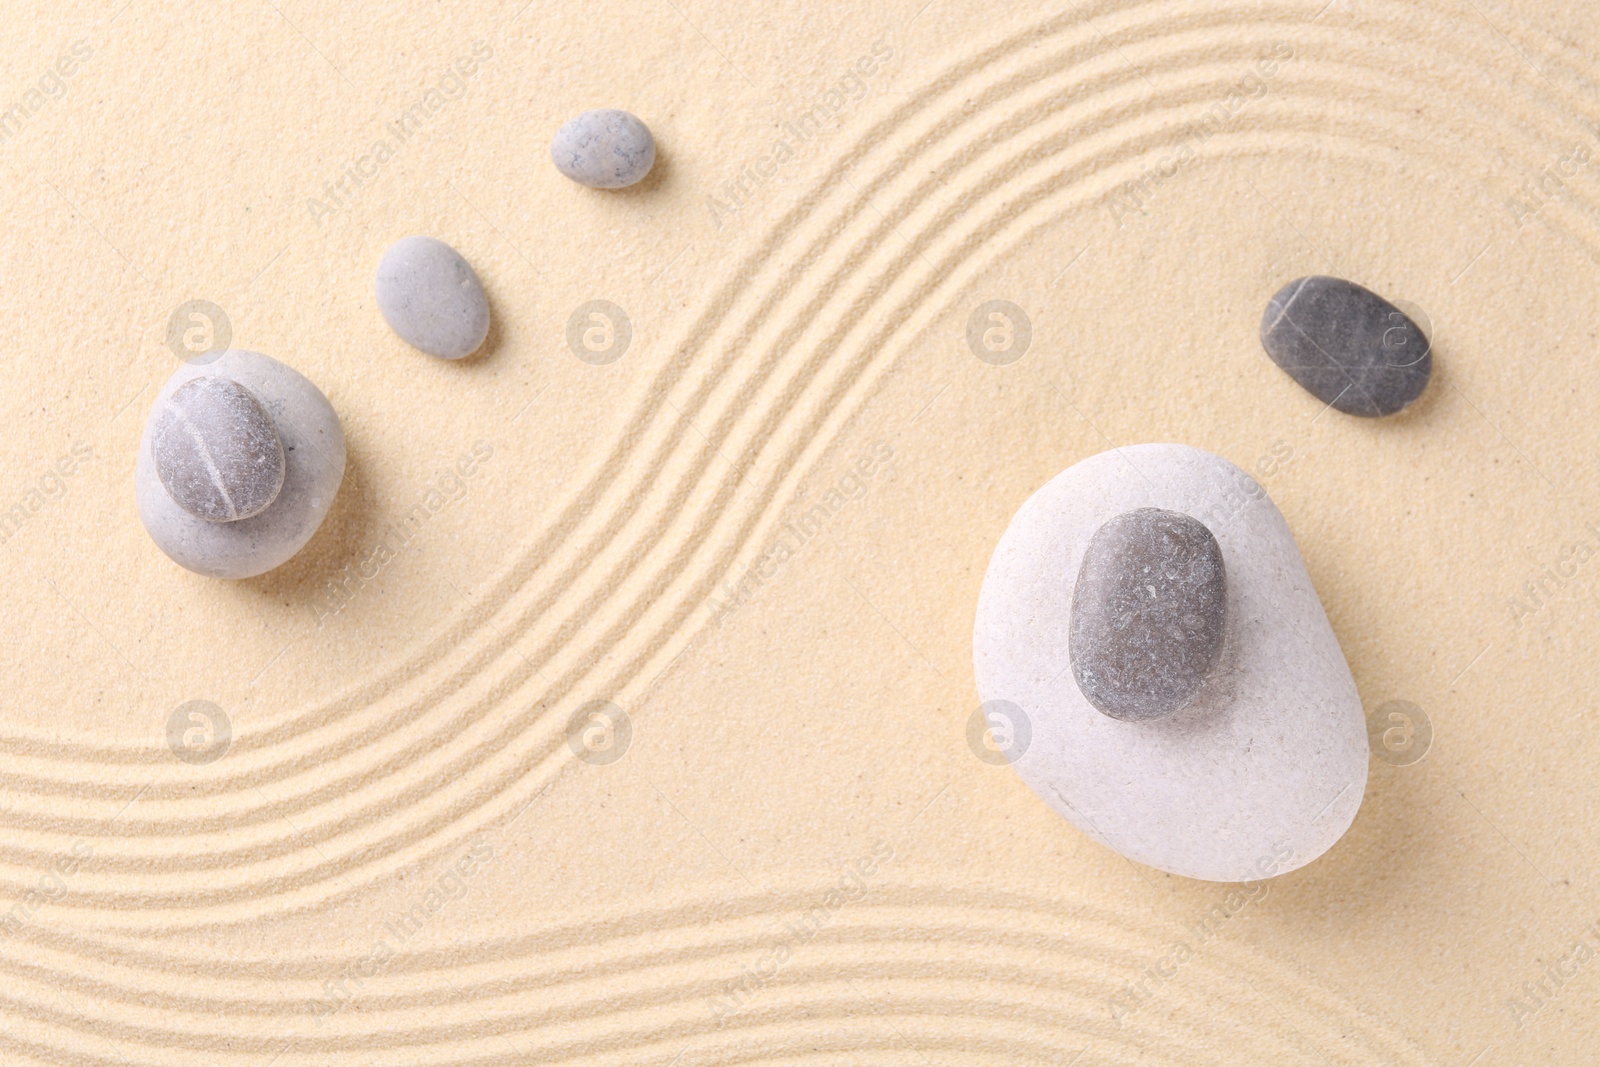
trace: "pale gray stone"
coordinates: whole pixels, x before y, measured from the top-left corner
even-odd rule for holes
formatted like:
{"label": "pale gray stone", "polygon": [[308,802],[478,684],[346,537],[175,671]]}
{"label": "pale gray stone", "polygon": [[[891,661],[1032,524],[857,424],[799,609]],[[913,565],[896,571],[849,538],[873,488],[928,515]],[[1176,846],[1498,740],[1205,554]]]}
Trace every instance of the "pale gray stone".
{"label": "pale gray stone", "polygon": [[188,513],[211,522],[231,522],[257,515],[274,501],[283,483],[285,466],[284,451],[273,423],[254,396],[235,381],[215,374],[192,379],[174,392],[158,418],[150,443],[157,474],[173,500]]}
{"label": "pale gray stone", "polygon": [[628,112],[616,109],[597,109],[585,112],[570,120],[559,129],[551,144],[551,157],[557,168],[570,179],[591,187],[610,189],[630,186],[643,179],[653,167],[656,151],[654,138],[643,122]]}
{"label": "pale gray stone", "polygon": [[[1286,522],[1259,485],[1236,466],[1205,451],[1178,445],[1148,443],[1091,456],[1056,477],[1023,503],[996,546],[979,594],[973,637],[975,675],[980,701],[1009,701],[1027,721],[1029,742],[1010,764],[1046,803],[1087,835],[1133,860],[1182,876],[1221,881],[1255,880],[1294,870],[1327,851],[1349,827],[1363,798],[1369,760],[1365,721],[1355,684]],[[1225,568],[1227,599],[1221,654],[1190,701],[1164,717],[1138,723],[1103,715],[1085,696],[1071,670],[1072,592],[1094,534],[1112,519],[1145,507],[1180,513],[1203,522],[1217,542]]]}
{"label": "pale gray stone", "polygon": [[1126,721],[1146,721],[1168,715],[1193,697],[1216,662],[1222,646],[1226,608],[1226,573],[1220,547],[1206,525],[1185,514],[1156,508],[1142,508],[1111,518],[1091,536],[1074,586],[1069,648],[1074,674],[1086,698],[1104,714]]}
{"label": "pale gray stone", "polygon": [[379,264],[375,284],[376,303],[383,317],[394,332],[413,347],[438,358],[455,360],[477,351],[488,335],[490,320],[488,300],[476,272],[454,248],[429,236],[411,235],[390,246]]}
{"label": "pale gray stone", "polygon": [[[214,577],[243,578],[261,574],[287,561],[309,541],[330,509],[344,474],[346,455],[344,435],[331,403],[313,383],[282,363],[254,352],[231,349],[179,366],[152,403],[136,457],[135,498],[141,521],[157,546],[177,563],[195,572]],[[173,400],[189,383],[212,376],[228,380],[248,392],[258,403],[280,441],[283,458],[282,484],[269,506],[249,517],[223,522],[210,521],[186,510],[171,494],[159,475],[153,442]]]}

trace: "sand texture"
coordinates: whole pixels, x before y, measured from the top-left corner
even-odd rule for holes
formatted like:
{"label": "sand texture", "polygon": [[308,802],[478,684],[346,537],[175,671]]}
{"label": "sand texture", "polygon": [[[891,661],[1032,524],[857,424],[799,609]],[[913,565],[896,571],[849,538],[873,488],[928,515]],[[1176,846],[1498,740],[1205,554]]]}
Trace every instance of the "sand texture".
{"label": "sand texture", "polygon": [[[5,577],[0,802],[0,1060],[9,1065],[269,1067],[1167,1064],[1584,1064],[1600,1044],[1599,548],[1600,9],[1584,3],[1097,0],[1082,4],[617,2],[190,5],[13,3],[0,39],[1,553]],[[1028,495],[1084,456],[1148,440],[1188,444],[1222,455],[1261,482],[1293,532],[1378,738],[1363,804],[1347,835],[1317,861],[1261,885],[1202,884],[1129,863],[1062,820],[994,755],[978,728],[971,641],[977,592],[997,538]],[[333,511],[301,554],[269,575],[230,583],[183,571],[148,540],[132,502],[141,417],[187,347],[214,342],[270,355],[314,381],[340,414],[349,460]],[[1433,333],[1433,381],[1402,415],[1369,421],[1326,409],[1261,352],[1262,308],[1284,282],[1315,273],[1351,278],[1394,302]],[[414,232],[450,243],[482,277],[493,325],[481,351],[447,363],[412,350],[383,323],[371,286],[383,250]],[[591,107],[625,107],[651,126],[660,154],[645,181],[617,192],[578,187],[549,163],[550,136]]]}

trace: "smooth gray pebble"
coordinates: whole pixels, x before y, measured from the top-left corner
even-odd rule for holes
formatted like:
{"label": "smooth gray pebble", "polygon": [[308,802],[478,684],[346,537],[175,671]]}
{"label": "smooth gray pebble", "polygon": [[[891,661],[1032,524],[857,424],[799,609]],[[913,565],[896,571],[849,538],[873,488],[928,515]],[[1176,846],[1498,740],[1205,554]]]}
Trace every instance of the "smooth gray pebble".
{"label": "smooth gray pebble", "polygon": [[650,172],[655,160],[656,151],[654,138],[644,123],[629,112],[616,109],[597,109],[582,113],[561,126],[551,143],[551,156],[556,167],[568,178],[590,187],[609,189],[627,187],[640,181]]}
{"label": "smooth gray pebble", "polygon": [[1221,549],[1209,528],[1187,514],[1158,508],[1142,508],[1116,516],[1094,532],[1085,553],[1074,588],[1069,627],[1069,655],[1075,677],[1084,696],[1102,713],[1123,721],[1145,721],[1165,716],[1187,703],[1216,664],[1222,646],[1226,614],[1226,575]]}
{"label": "smooth gray pebble", "polygon": [[190,380],[173,393],[159,416],[150,442],[157,474],[172,499],[188,513],[211,522],[232,522],[259,514],[275,500],[283,484],[286,466],[282,444],[272,420],[255,396],[233,380],[214,374]]}
{"label": "smooth gray pebble", "polygon": [[388,249],[379,265],[375,282],[376,301],[381,314],[393,331],[414,348],[441,359],[454,360],[470,355],[482,345],[489,331],[489,303],[480,281],[470,264],[454,248],[432,237],[417,235],[403,238]]}
{"label": "smooth gray pebble", "polygon": [[1326,276],[1309,276],[1290,282],[1271,298],[1263,314],[1260,331],[1262,344],[1270,358],[1316,398],[1344,413],[1366,417],[1389,415],[1404,409],[1422,394],[1431,376],[1431,340],[1413,320],[1388,300],[1348,280]]}

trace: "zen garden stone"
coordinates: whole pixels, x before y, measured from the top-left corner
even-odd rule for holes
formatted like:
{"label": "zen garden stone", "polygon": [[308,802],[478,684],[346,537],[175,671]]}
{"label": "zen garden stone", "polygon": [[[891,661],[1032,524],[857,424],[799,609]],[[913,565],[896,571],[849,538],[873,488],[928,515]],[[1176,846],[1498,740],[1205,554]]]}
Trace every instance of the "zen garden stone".
{"label": "zen garden stone", "polygon": [[1281,874],[1310,862],[1332,846],[1352,823],[1364,793],[1369,761],[1365,717],[1351,674],[1285,520],[1256,481],[1219,456],[1186,446],[1144,443],[1097,454],[1062,472],[1022,504],[994,550],[979,595],[973,635],[974,665],[980,701],[1010,703],[1031,740],[1006,753],[1014,770],[1048,805],[1088,836],[1131,859],[1181,876],[1221,881],[1250,881]]}
{"label": "zen garden stone", "polygon": [[285,462],[282,445],[271,419],[251,393],[232,379],[211,375],[190,380],[173,393],[158,420],[150,442],[157,474],[172,499],[189,514],[213,522],[228,522],[257,515],[274,501],[283,483]]}
{"label": "zen garden stone", "polygon": [[451,246],[433,238],[419,235],[406,237],[394,244],[381,259],[375,282],[375,298],[381,314],[393,331],[414,348],[447,361],[462,358],[477,350],[487,338],[490,322],[488,300],[480,281],[470,264]]}
{"label": "zen garden stone", "polygon": [[1423,393],[1431,374],[1431,343],[1417,324],[1389,301],[1354,283],[1333,277],[1311,276],[1292,281],[1270,299],[1261,322],[1261,341],[1270,358],[1318,399],[1348,414],[1370,417],[1392,414],[1405,408]]}
{"label": "zen garden stone", "polygon": [[331,403],[313,383],[285,365],[260,354],[232,349],[195,359],[179,367],[155,399],[140,442],[135,471],[135,499],[142,523],[161,551],[187,569],[212,577],[243,578],[261,574],[287,561],[309,541],[328,512],[342,480],[346,457],[344,435]]}
{"label": "zen garden stone", "polygon": [[1069,649],[1074,675],[1085,697],[1104,714],[1124,721],[1144,721],[1163,717],[1188,702],[1216,663],[1222,646],[1226,608],[1226,575],[1221,549],[1207,526],[1186,514],[1154,508],[1142,508],[1114,517],[1095,531],[1086,549],[1074,589],[1069,635]]}
{"label": "zen garden stone", "polygon": [[559,129],[551,144],[551,157],[558,170],[572,180],[593,188],[614,189],[632,185],[643,179],[650,171],[655,161],[656,150],[653,136],[643,122],[628,112],[615,109],[599,109],[585,112],[570,120]]}

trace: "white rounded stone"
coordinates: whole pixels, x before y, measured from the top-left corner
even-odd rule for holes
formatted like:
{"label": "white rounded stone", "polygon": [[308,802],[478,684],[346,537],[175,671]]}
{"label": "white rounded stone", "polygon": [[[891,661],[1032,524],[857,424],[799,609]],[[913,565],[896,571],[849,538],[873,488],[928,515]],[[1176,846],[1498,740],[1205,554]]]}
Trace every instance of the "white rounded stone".
{"label": "white rounded stone", "polygon": [[582,113],[563,125],[552,140],[551,157],[558,170],[570,179],[591,187],[611,189],[633,185],[648,174],[655,162],[656,150],[653,136],[643,122],[629,112],[616,109],[597,109]]}
{"label": "white rounded stone", "polygon": [[[1024,503],[999,541],[982,584],[974,629],[974,670],[982,701],[1010,701],[1028,718],[1029,745],[1010,761],[1022,779],[1056,811],[1091,837],[1133,860],[1182,876],[1217,881],[1253,881],[1299,868],[1329,849],[1352,823],[1365,791],[1368,757],[1362,705],[1351,675],[1285,520],[1258,484],[1228,460],[1189,446],[1147,443],[1090,456],[1057,476]],[[1168,717],[1146,722],[1121,721],[1099,712],[1078,688],[1068,651],[1074,585],[1091,538],[1105,521],[1142,507],[1186,513],[1206,525],[1220,544],[1227,575],[1226,619],[1221,656],[1193,699]]]}
{"label": "white rounded stone", "polygon": [[488,299],[474,269],[453,247],[432,237],[414,234],[394,243],[380,261],[375,280],[375,299],[381,314],[393,331],[414,348],[447,361],[462,358],[477,350],[487,338],[490,322]]}
{"label": "white rounded stone", "polygon": [[[147,418],[136,459],[135,496],[141,522],[160,549],[185,568],[211,577],[246,578],[269,571],[291,558],[311,538],[326,515],[342,481],[347,453],[340,422],[329,401],[313,383],[282,363],[254,352],[231,349],[196,359],[180,366],[157,395]],[[282,485],[269,506],[254,516],[229,522],[212,522],[186,511],[171,496],[158,475],[151,438],[173,394],[189,381],[208,376],[226,377],[248,390],[270,417],[283,447],[284,469]]]}

